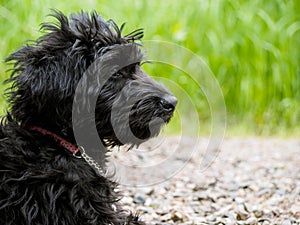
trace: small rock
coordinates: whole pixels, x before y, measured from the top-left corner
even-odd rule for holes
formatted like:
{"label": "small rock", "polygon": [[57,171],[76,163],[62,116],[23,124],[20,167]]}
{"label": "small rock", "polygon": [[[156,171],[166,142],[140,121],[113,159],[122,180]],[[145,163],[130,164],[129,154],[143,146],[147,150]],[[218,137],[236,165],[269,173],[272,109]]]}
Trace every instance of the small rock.
{"label": "small rock", "polygon": [[255,217],[251,217],[249,218],[245,221],[245,225],[253,225],[257,224],[257,219]]}
{"label": "small rock", "polygon": [[292,224],[290,220],[284,220],[282,223],[282,225],[291,225]]}
{"label": "small rock", "polygon": [[251,215],[247,212],[243,210],[239,210],[237,213],[237,217],[236,215],[237,220],[243,220],[241,221],[247,220],[250,216]]}
{"label": "small rock", "polygon": [[234,199],[235,202],[239,204],[243,204],[245,201],[243,198],[237,197]]}
{"label": "small rock", "polygon": [[145,187],[144,186],[143,191],[146,195],[152,195],[154,192],[154,188],[152,187]]}
{"label": "small rock", "polygon": [[232,205],[228,205],[224,207],[223,207],[218,211],[218,215],[222,217],[227,217],[228,216],[230,211],[232,211]]}
{"label": "small rock", "polygon": [[284,194],[285,196],[285,191],[283,190],[277,189],[275,192],[275,194],[283,196]]}
{"label": "small rock", "polygon": [[214,211],[218,211],[222,208],[221,207],[220,205],[216,203],[212,203],[211,206],[211,207]]}
{"label": "small rock", "polygon": [[269,209],[264,209],[263,212],[264,216],[268,217],[272,217],[273,216],[273,212]]}
{"label": "small rock", "polygon": [[209,199],[208,198],[207,194],[203,193],[200,193],[196,195],[194,199],[195,200],[201,201],[205,200]]}
{"label": "small rock", "polygon": [[196,189],[196,184],[194,183],[188,183],[186,186],[187,189],[193,191]]}
{"label": "small rock", "polygon": [[152,209],[149,207],[144,207],[140,206],[139,208],[139,212],[147,213],[148,214],[153,213],[153,209]]}
{"label": "small rock", "polygon": [[145,202],[144,203],[145,206],[151,206],[152,202],[152,199],[150,198],[146,198]]}
{"label": "small rock", "polygon": [[124,196],[121,201],[122,201],[123,204],[127,205],[132,204],[133,200],[133,198],[132,197]]}
{"label": "small rock", "polygon": [[184,216],[181,212],[176,211],[172,212],[172,214],[171,219],[175,222],[180,222],[178,221],[182,222],[184,218]]}
{"label": "small rock", "polygon": [[197,207],[201,204],[197,201],[191,201],[189,204],[188,202],[189,206],[193,207]]}
{"label": "small rock", "polygon": [[167,214],[166,214],[159,219],[163,222],[171,221],[170,220],[172,219],[172,215],[169,213]]}
{"label": "small rock", "polygon": [[216,220],[216,216],[211,214],[212,215],[209,215],[205,218],[210,222],[214,222]]}
{"label": "small rock", "polygon": [[280,215],[280,213],[278,209],[273,209],[275,210],[272,210],[273,215],[275,215],[277,217],[281,216]]}
{"label": "small rock", "polygon": [[189,216],[189,221],[192,221],[193,224],[208,224],[205,222],[207,222],[205,218]]}
{"label": "small rock", "polygon": [[265,188],[263,189],[258,192],[258,196],[261,196],[269,193],[272,191],[268,188]]}
{"label": "small rock", "polygon": [[254,211],[253,209],[253,212],[256,218],[259,218],[263,216],[263,211],[259,209],[255,209]]}
{"label": "small rock", "polygon": [[178,192],[174,192],[173,195],[174,198],[180,198],[184,197],[184,194],[182,192],[176,191]]}
{"label": "small rock", "polygon": [[162,207],[156,210],[156,212],[157,214],[162,215],[166,215],[169,211],[169,207]]}
{"label": "small rock", "polygon": [[300,213],[300,204],[294,204],[293,206],[292,204],[290,211],[294,214]]}
{"label": "small rock", "polygon": [[221,225],[234,225],[236,224],[232,221],[231,220],[230,218],[219,218],[218,217],[217,222],[216,224]]}
{"label": "small rock", "polygon": [[249,204],[248,203],[244,203],[243,205],[245,210],[248,212],[252,212],[253,211],[253,207]]}
{"label": "small rock", "polygon": [[134,197],[133,202],[137,204],[144,204],[146,200],[145,196],[139,195],[138,195]]}

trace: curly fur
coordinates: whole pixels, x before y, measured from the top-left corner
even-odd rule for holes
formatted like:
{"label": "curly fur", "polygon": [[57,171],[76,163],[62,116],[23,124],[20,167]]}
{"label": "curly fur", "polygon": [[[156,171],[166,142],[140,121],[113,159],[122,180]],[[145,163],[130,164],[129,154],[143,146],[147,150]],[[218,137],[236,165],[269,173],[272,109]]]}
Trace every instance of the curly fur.
{"label": "curly fur", "polygon": [[[140,144],[126,136],[128,128],[143,142],[158,133],[162,123],[157,126],[154,133],[149,132],[149,123],[152,117],[161,117],[166,123],[170,120],[177,100],[162,86],[151,79],[140,67],[143,56],[136,41],[142,39],[143,33],[141,29],[134,31],[128,35],[122,36],[123,25],[119,28],[112,20],[106,21],[95,12],[90,15],[86,13],[73,14],[68,18],[56,10],[53,15],[58,23],[46,23],[41,26],[46,33],[41,38],[23,47],[8,57],[7,61],[13,63],[12,76],[6,81],[12,83],[12,87],[7,93],[11,107],[10,111],[2,121],[0,131],[0,223],[7,225],[57,225],[144,224],[137,216],[124,211],[119,203],[121,195],[117,190],[117,183],[113,181],[112,177],[105,177],[98,174],[82,159],[76,158],[60,145],[52,138],[27,129],[27,126],[39,126],[55,133],[75,144],[75,140],[72,127],[72,106],[76,87],[83,74],[96,59],[109,59],[116,46],[131,46],[130,54],[123,57],[133,57],[138,62],[120,69],[111,76],[101,90],[91,87],[88,91],[98,95],[95,112],[98,135],[104,146],[109,147],[126,144]],[[130,110],[130,125],[122,121],[127,101],[138,94],[143,97]],[[113,105],[118,105],[118,127],[121,138],[114,132],[111,112]],[[123,90],[123,96],[118,95],[125,85],[131,88]],[[87,117],[77,123],[90,123]]]}

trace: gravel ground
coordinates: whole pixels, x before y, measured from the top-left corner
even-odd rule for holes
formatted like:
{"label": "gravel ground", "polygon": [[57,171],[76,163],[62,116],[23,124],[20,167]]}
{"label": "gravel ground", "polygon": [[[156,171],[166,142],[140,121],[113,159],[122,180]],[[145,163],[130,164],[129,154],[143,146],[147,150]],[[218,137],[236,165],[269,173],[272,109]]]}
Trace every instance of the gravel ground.
{"label": "gravel ground", "polygon": [[[205,138],[201,139],[195,144],[194,139],[188,138],[171,137],[162,139],[159,141],[146,143],[137,150],[133,149],[129,152],[123,151],[114,151],[111,158],[116,168],[125,196],[122,200],[129,210],[138,210],[143,220],[150,224],[163,224],[167,225],[176,224],[250,224],[280,224],[284,225],[295,224],[300,224],[300,140],[294,140],[249,138],[243,139],[239,138],[225,139],[219,148],[218,155],[210,166],[205,169],[201,169],[201,161],[205,154],[205,150],[209,140]],[[193,153],[190,149],[196,149]],[[177,148],[178,152],[173,149]]]}

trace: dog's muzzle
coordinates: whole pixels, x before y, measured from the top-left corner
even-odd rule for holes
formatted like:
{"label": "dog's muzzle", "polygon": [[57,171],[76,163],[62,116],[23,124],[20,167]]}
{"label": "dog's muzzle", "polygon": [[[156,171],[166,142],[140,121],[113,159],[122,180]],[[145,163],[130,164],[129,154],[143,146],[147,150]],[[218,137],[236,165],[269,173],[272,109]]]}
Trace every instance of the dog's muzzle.
{"label": "dog's muzzle", "polygon": [[178,101],[177,102],[177,98],[172,95],[168,95],[163,98],[161,98],[159,104],[165,112],[172,112],[174,111]]}

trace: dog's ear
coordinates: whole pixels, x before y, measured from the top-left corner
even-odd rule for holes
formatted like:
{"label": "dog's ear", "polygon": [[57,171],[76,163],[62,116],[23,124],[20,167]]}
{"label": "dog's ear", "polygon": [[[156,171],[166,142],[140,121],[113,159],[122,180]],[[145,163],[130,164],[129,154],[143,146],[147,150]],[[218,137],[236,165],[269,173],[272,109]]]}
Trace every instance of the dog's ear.
{"label": "dog's ear", "polygon": [[17,104],[16,98],[25,102],[37,102],[37,108],[43,108],[46,103],[47,97],[51,97],[57,100],[64,99],[72,95],[76,84],[87,67],[87,56],[83,54],[77,54],[71,55],[71,51],[79,50],[76,46],[76,41],[79,35],[74,33],[70,26],[68,18],[58,11],[54,11],[53,15],[56,19],[57,23],[46,23],[42,24],[41,29],[46,33],[36,41],[27,42],[27,45],[13,53],[5,60],[13,66],[11,77],[5,81],[12,82],[12,88],[7,91],[10,102]]}
{"label": "dog's ear", "polygon": [[[72,74],[74,68],[67,66],[68,62],[58,60],[47,54],[36,45],[29,45],[20,49],[7,58],[7,61],[13,64],[12,75],[6,82],[12,83],[11,88],[7,89],[6,94],[11,106],[11,114],[17,121],[26,123],[27,122],[33,123],[32,120],[39,120],[40,117],[49,118],[53,117],[60,112],[55,112],[55,110],[59,111],[59,107],[53,109],[53,105],[68,107],[64,104],[70,99],[72,88],[74,91],[76,78],[72,79],[65,74]],[[67,70],[68,67],[70,71]]]}

